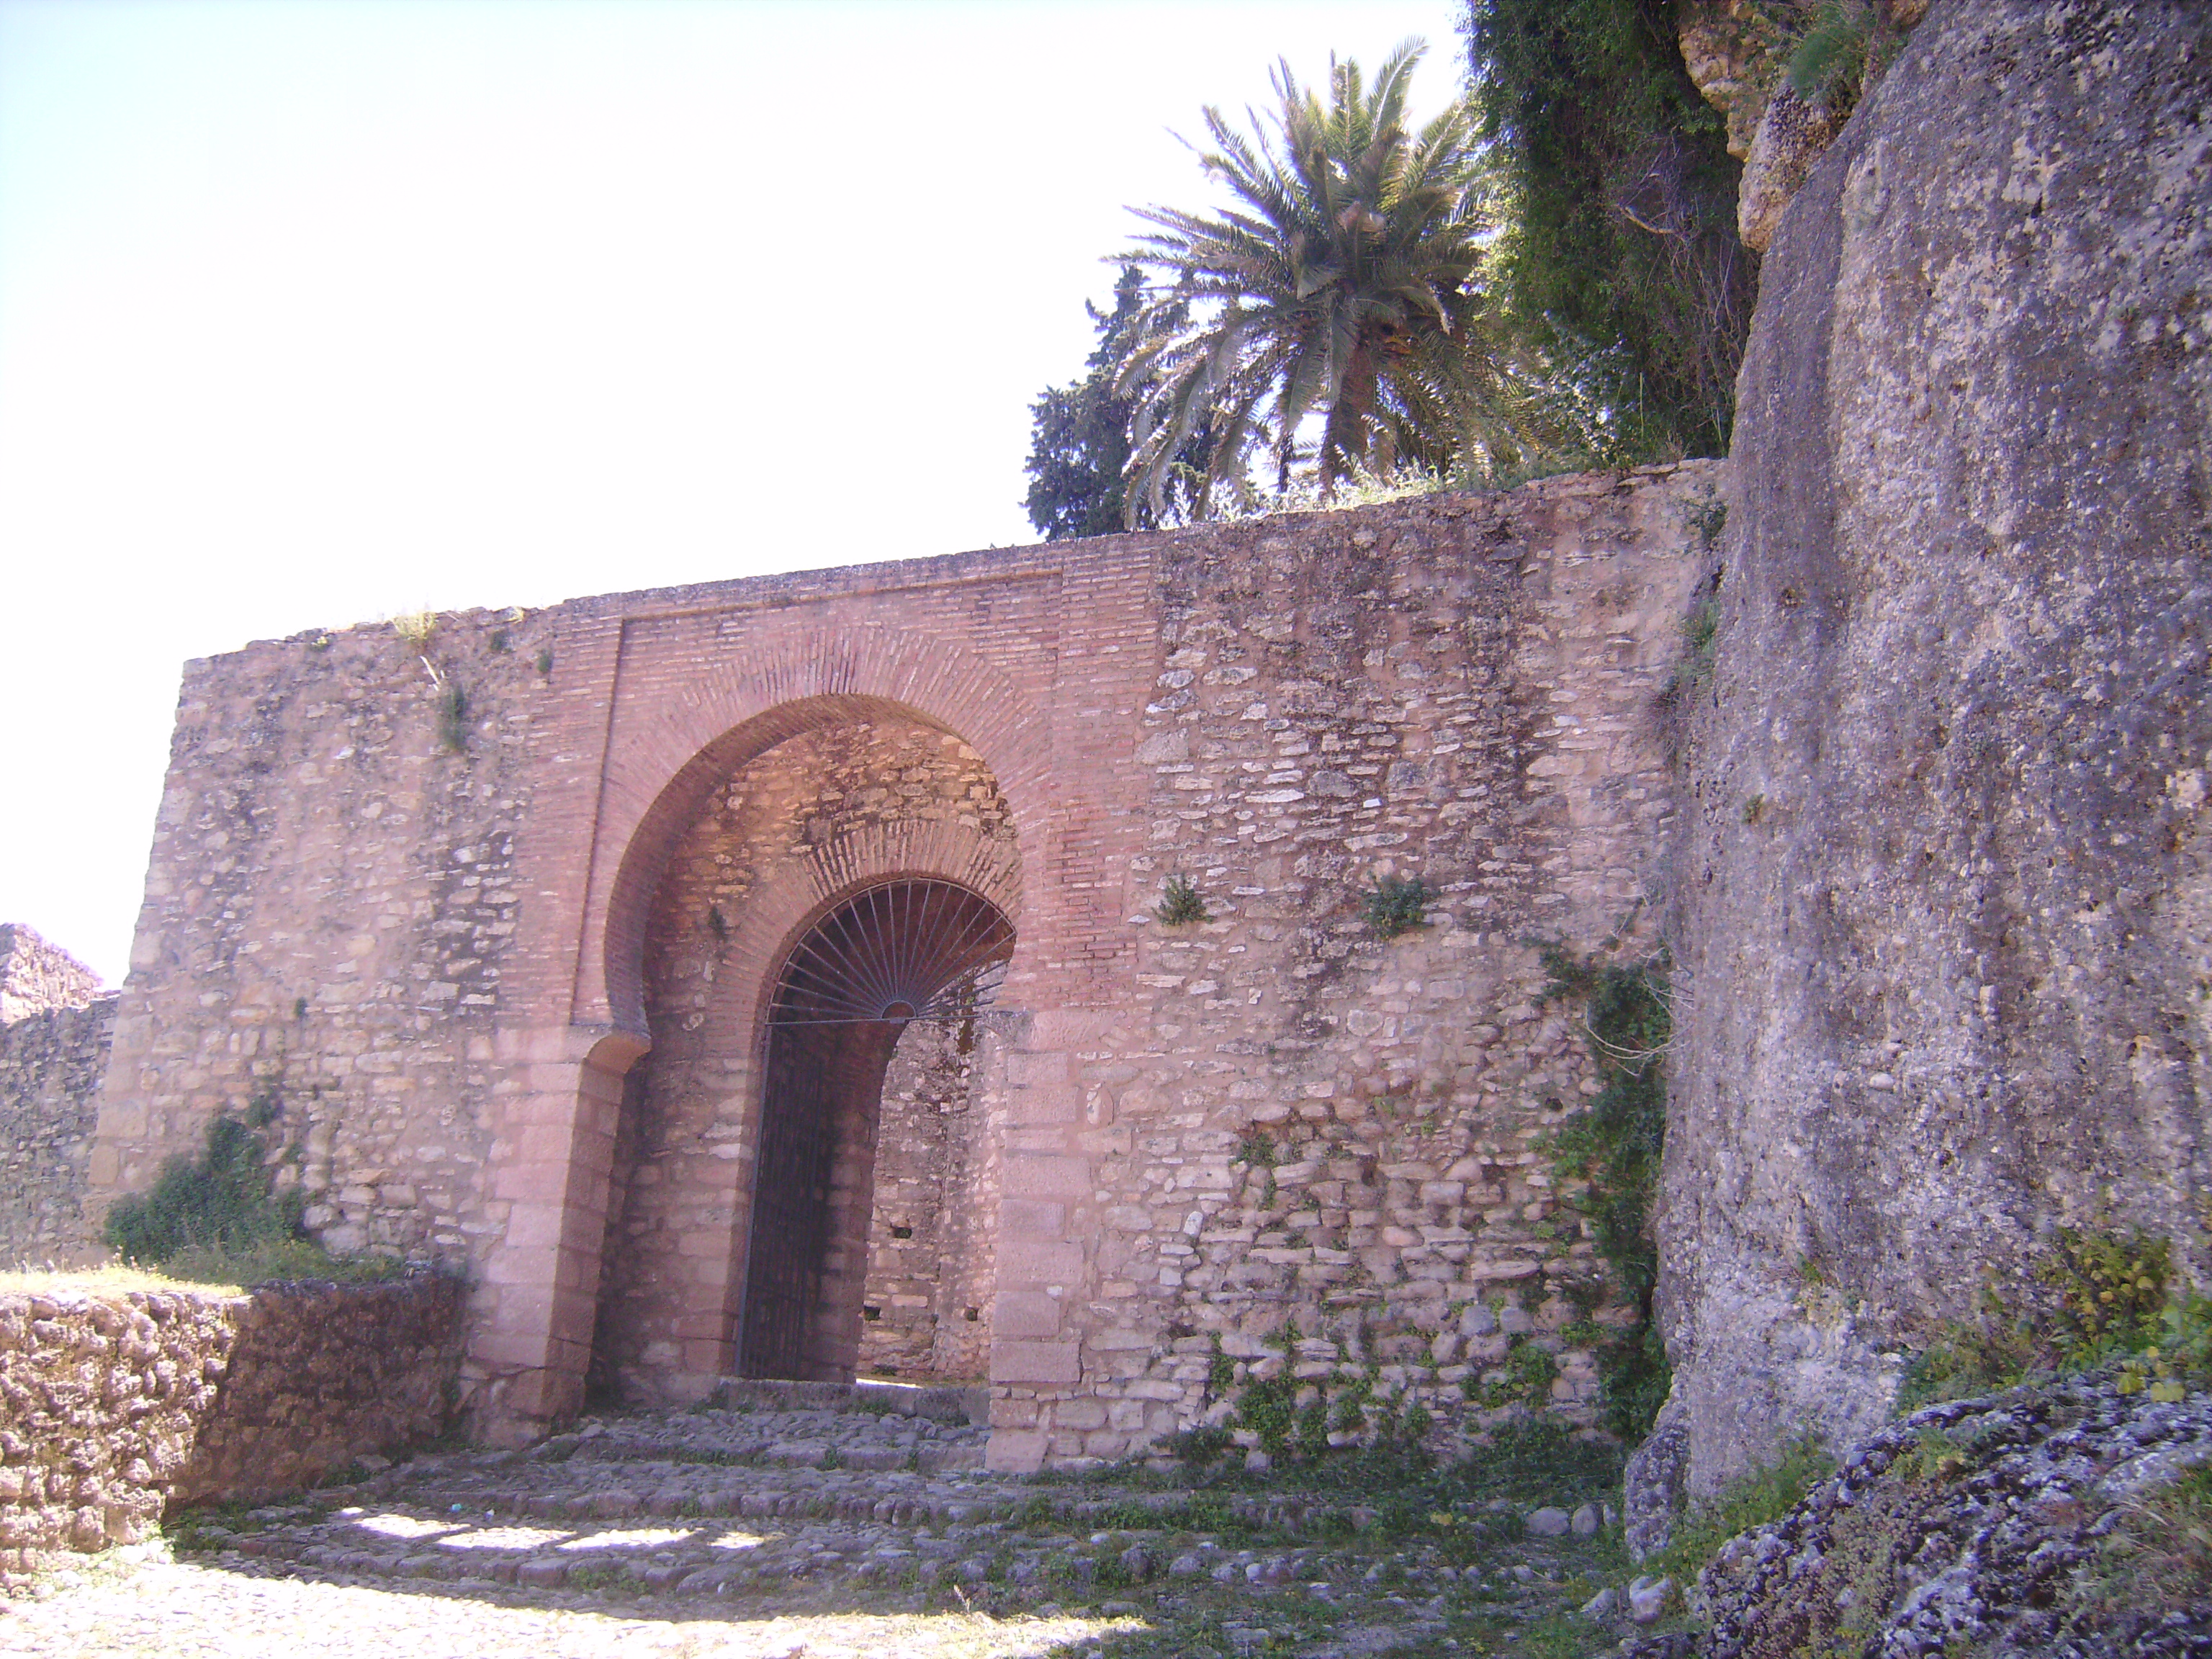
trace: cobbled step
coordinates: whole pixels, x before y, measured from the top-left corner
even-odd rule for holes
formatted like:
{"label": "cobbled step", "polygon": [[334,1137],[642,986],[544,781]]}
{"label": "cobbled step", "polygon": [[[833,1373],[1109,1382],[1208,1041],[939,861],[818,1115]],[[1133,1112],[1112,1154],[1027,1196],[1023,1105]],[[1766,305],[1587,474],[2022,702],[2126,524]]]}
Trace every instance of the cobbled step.
{"label": "cobbled step", "polygon": [[709,1404],[725,1408],[893,1414],[987,1427],[990,1397],[988,1386],[912,1384],[872,1380],[845,1383],[722,1377],[707,1396]]}
{"label": "cobbled step", "polygon": [[[1589,1601],[1588,1585],[1560,1578],[1582,1540],[1523,1534],[1523,1516],[1502,1500],[1461,1505],[1418,1542],[1367,1506],[1317,1492],[1163,1490],[1147,1478],[1040,1480],[981,1468],[987,1431],[950,1408],[955,1391],[905,1390],[887,1408],[828,1386],[744,1384],[704,1408],[599,1417],[527,1450],[428,1454],[300,1499],[247,1512],[203,1511],[173,1521],[169,1536],[185,1566],[303,1584],[406,1592],[416,1604],[473,1601],[534,1618],[583,1611],[625,1620],[732,1620],[853,1615],[856,1609],[1052,1616],[1079,1606],[1109,1619],[1141,1614],[1208,1649],[1280,1649],[1287,1615],[1314,1636],[1323,1620],[1349,1620],[1338,1646],[1292,1644],[1300,1659],[1346,1659],[1437,1633],[1446,1607],[1475,1621],[1489,1650],[1534,1617]],[[1233,1622],[1265,1608],[1268,1625]]]}

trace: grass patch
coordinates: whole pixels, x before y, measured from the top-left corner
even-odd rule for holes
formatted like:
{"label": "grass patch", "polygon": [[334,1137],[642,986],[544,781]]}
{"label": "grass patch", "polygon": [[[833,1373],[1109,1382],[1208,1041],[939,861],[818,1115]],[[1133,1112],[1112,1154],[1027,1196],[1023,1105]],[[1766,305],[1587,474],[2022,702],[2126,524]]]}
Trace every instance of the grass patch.
{"label": "grass patch", "polygon": [[1834,1468],[1832,1457],[1815,1441],[1802,1439],[1787,1447],[1778,1462],[1747,1474],[1676,1522],[1667,1547],[1647,1559],[1644,1571],[1652,1576],[1673,1576],[1678,1583],[1691,1583],[1731,1537],[1782,1518]]}
{"label": "grass patch", "polygon": [[2212,1599],[2212,1467],[2198,1467],[2171,1484],[2140,1495],[2120,1506],[2118,1522],[2100,1542],[2097,1556],[2071,1583],[2066,1612],[2066,1627],[2071,1632],[2110,1637],[2132,1622],[2144,1626],[2169,1611],[2203,1607]]}

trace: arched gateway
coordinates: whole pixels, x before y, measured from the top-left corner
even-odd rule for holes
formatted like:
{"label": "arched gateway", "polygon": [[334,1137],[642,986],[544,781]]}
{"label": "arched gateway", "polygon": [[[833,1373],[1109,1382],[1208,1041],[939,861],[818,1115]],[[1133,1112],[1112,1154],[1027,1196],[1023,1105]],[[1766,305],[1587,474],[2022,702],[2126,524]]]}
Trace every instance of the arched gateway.
{"label": "arched gateway", "polygon": [[[877,1213],[877,1164],[887,1073],[902,1054],[912,1071],[947,1040],[975,1049],[975,1013],[1001,982],[1013,955],[1020,871],[1012,815],[989,765],[963,739],[892,704],[819,707],[817,721],[724,769],[672,836],[640,932],[638,994],[651,1046],[628,1072],[611,1152],[589,1374],[602,1396],[635,1402],[684,1401],[731,1374],[848,1380],[860,1364],[864,1308],[880,1319],[890,1297],[869,1301],[872,1250],[888,1279],[895,1227],[911,1238],[911,1221]],[[929,1194],[903,1194],[907,1208],[989,1207],[983,1160],[966,1144],[919,1159],[896,1155],[893,1187],[933,1186]],[[987,1328],[988,1232],[975,1229],[933,1277]],[[896,1090],[890,1112],[896,1148],[908,1146],[902,1113],[955,1107],[973,1140],[973,1065],[954,1067],[957,1099],[920,1103]],[[979,1376],[986,1360],[970,1344],[963,1375]]]}

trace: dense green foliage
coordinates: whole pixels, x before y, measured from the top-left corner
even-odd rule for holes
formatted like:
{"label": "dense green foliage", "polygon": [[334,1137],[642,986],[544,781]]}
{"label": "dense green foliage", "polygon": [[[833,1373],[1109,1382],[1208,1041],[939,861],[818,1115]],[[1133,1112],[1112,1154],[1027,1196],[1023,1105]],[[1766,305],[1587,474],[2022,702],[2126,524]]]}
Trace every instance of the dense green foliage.
{"label": "dense green foliage", "polygon": [[224,1115],[210,1123],[206,1150],[198,1160],[179,1156],[168,1160],[149,1191],[119,1199],[109,1212],[104,1229],[106,1242],[130,1262],[165,1264],[192,1250],[201,1271],[216,1271],[202,1256],[209,1250],[241,1254],[301,1237],[299,1193],[273,1194],[261,1139],[243,1121]]}
{"label": "dense green foliage", "polygon": [[[1124,264],[1116,281],[1111,310],[1085,302],[1098,337],[1083,377],[1065,387],[1049,388],[1032,404],[1032,447],[1025,469],[1031,481],[1024,503],[1033,526],[1048,541],[1156,527],[1163,520],[1152,501],[1140,498],[1125,508],[1125,475],[1131,451],[1132,397],[1115,388],[1136,342],[1144,299],[1142,272],[1133,264]],[[1161,488],[1167,522],[1186,517],[1190,497],[1205,466],[1211,434],[1203,426],[1189,435],[1173,459]],[[1172,311],[1151,318],[1152,326],[1179,325],[1181,315]]]}
{"label": "dense green foliage", "polygon": [[1407,127],[1406,104],[1422,46],[1410,40],[1392,52],[1370,84],[1355,61],[1333,63],[1325,96],[1280,64],[1272,77],[1280,104],[1272,126],[1246,136],[1210,106],[1203,115],[1212,143],[1201,165],[1232,202],[1209,215],[1156,206],[1139,211],[1155,227],[1127,257],[1158,276],[1133,326],[1139,337],[1115,384],[1132,401],[1129,520],[1140,500],[1164,518],[1176,455],[1211,421],[1216,436],[1189,509],[1205,517],[1218,491],[1248,494],[1254,465],[1263,462],[1277,491],[1289,489],[1294,466],[1309,465],[1323,496],[1350,475],[1449,465],[1487,403],[1498,402],[1504,374],[1477,339],[1482,308],[1475,278],[1487,226],[1468,111],[1456,102],[1416,133]]}
{"label": "dense green foliage", "polygon": [[2033,1286],[2021,1285],[2008,1297],[1994,1279],[1985,1286],[1973,1317],[1951,1322],[1929,1333],[1901,1378],[1897,1409],[1905,1413],[1933,1401],[1987,1394],[2035,1377],[2119,1362],[2121,1392],[2153,1391],[2155,1398],[2181,1398],[2185,1379],[2199,1385],[2212,1376],[2212,1299],[2175,1292],[2170,1241],[2136,1230],[2126,1233],[2058,1228],[2033,1271]]}
{"label": "dense green foliage", "polygon": [[1549,364],[1553,394],[1580,427],[1594,462],[1613,464],[1725,453],[1733,415],[1733,385],[1754,297],[1757,259],[1738,240],[1735,222],[1739,166],[1727,153],[1724,125],[1690,81],[1680,52],[1674,0],[1470,0],[1467,25],[1479,129],[1503,166],[1507,201],[1492,276],[1514,332]]}
{"label": "dense green foliage", "polygon": [[1583,1001],[1586,1036],[1602,1087],[1588,1109],[1560,1128],[1553,1143],[1555,1172],[1563,1182],[1588,1182],[1579,1203],[1598,1248],[1637,1310],[1638,1321],[1601,1350],[1602,1408],[1607,1425],[1627,1440],[1642,1438],[1667,1395],[1671,1373],[1651,1315],[1658,1261],[1648,1224],[1658,1181],[1666,1124],[1665,1050],[1672,1032],[1662,963],[1626,964],[1577,960],[1553,947],[1542,954],[1551,981],[1546,994]]}

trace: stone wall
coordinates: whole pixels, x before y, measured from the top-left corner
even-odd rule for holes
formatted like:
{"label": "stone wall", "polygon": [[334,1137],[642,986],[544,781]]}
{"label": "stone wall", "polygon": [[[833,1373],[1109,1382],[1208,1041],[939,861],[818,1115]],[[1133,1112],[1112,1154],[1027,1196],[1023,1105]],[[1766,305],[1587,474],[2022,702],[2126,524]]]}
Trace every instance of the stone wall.
{"label": "stone wall", "polygon": [[2212,882],[2207,882],[2212,476],[2205,469],[2212,371],[2206,158],[2212,137],[2212,24],[2198,6],[1937,3],[1781,221],[1742,375],[1713,671],[1691,729],[1693,790],[1677,881],[1684,981],[1659,1236],[1675,1397],[1664,1420],[1690,1444],[1692,1488],[1708,1492],[1802,1426],[1849,1440],[1887,1413],[1901,1348],[1974,1308],[1987,1288],[2025,1307],[2052,1229],[2142,1226],[2167,1237],[2189,1280],[2212,1274],[2199,1227],[2212,1176]]}
{"label": "stone wall", "polygon": [[[141,1187],[218,1111],[273,1113],[276,1178],[304,1186],[325,1243],[453,1263],[472,1283],[467,1389],[485,1432],[523,1437],[576,1407],[588,1362],[650,1397],[696,1398],[732,1365],[766,995],[791,945],[825,910],[872,881],[928,875],[984,894],[1014,922],[1014,959],[971,1049],[957,1281],[939,1277],[938,1365],[964,1370],[987,1344],[1000,1462],[1112,1455],[1224,1407],[1207,1382],[1216,1340],[1246,1382],[1287,1362],[1316,1383],[1354,1371],[1443,1407],[1482,1388],[1516,1337],[1561,1349],[1558,1407],[1587,1416],[1593,1385],[1586,1325],[1568,1341],[1569,1289],[1601,1295],[1600,1263],[1551,1182],[1541,1138],[1595,1088],[1573,1011],[1540,1004],[1536,940],[1644,954],[1671,799],[1659,706],[1705,552],[1717,468],[1697,463],[1331,513],[579,600],[542,613],[441,617],[426,641],[386,625],[270,642],[191,665],[91,1177],[97,1195]],[[890,1224],[857,1162],[840,1179],[851,1235],[836,1269],[856,1322]],[[1363,894],[1393,873],[1436,888],[1429,926],[1386,943],[1362,921]],[[1152,916],[1166,875],[1194,880],[1211,919],[1170,929]],[[1272,1352],[1291,1320],[1309,1348]]]}
{"label": "stone wall", "polygon": [[88,1265],[105,1257],[95,1220],[86,1212],[87,1171],[119,998],[111,993],[81,1006],[66,1006],[25,1016],[0,1029],[0,1262],[68,1267]]}
{"label": "stone wall", "polygon": [[25,927],[0,925],[0,1263],[70,1267],[89,1264],[106,1254],[85,1206],[87,1173],[118,999],[102,992],[96,975]]}
{"label": "stone wall", "polygon": [[295,1283],[261,1285],[229,1308],[234,1339],[213,1407],[200,1422],[190,1460],[169,1486],[172,1504],[257,1499],[303,1489],[363,1455],[422,1444],[440,1437],[453,1425],[462,1345],[463,1286],[449,1275],[421,1273],[399,1280],[365,1284]]}
{"label": "stone wall", "polygon": [[34,1014],[85,1006],[102,995],[101,981],[94,972],[31,929],[18,923],[0,924],[0,1027]]}
{"label": "stone wall", "polygon": [[[1127,921],[1140,939],[1132,1009],[1083,1017],[1066,1055],[1029,1057],[1030,1030],[1013,1029],[1004,1145],[1015,1155],[1071,1126],[1092,1172],[1079,1188],[1006,1187],[994,1379],[1028,1367],[995,1406],[994,1459],[1107,1457],[1231,1406],[1207,1382],[1217,1343],[1240,1386],[1286,1370],[1309,1389],[1376,1390],[1449,1419],[1501,1410],[1468,1401],[1505,1382],[1498,1364],[1522,1338],[1557,1351],[1556,1408],[1588,1422],[1597,1387],[1589,1336],[1568,1341],[1571,1288],[1588,1287],[1611,1322],[1604,1267],[1551,1175],[1543,1138],[1597,1089],[1574,1010],[1540,1004],[1537,940],[1643,955],[1672,808],[1658,709],[1700,562],[1710,465],[1642,475],[1552,480],[1508,496],[1451,500],[1415,511],[1271,521],[1171,538],[1161,561],[1162,649],[1137,753],[1151,772],[1146,851],[1133,863]],[[1424,878],[1437,892],[1425,927],[1386,940],[1364,919],[1365,894],[1382,876]],[[1152,914],[1169,874],[1186,874],[1208,905],[1207,921],[1170,928]],[[1095,1276],[1086,1286],[1079,1239],[1095,1238]]]}
{"label": "stone wall", "polygon": [[992,1249],[982,1218],[996,1210],[997,1193],[988,1179],[985,1114],[975,1108],[973,1027],[917,1024],[902,1036],[885,1080],[877,1141],[860,1366],[863,1374],[923,1382],[973,1380],[988,1374]]}
{"label": "stone wall", "polygon": [[434,1437],[447,1425],[460,1347],[459,1288],[447,1278],[421,1277],[382,1285],[271,1285],[246,1295],[189,1291],[87,1291],[62,1289],[0,1295],[0,1571],[26,1572],[57,1552],[92,1551],[149,1536],[167,1504],[263,1497],[301,1488],[359,1456]]}

